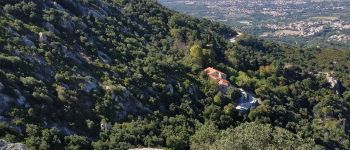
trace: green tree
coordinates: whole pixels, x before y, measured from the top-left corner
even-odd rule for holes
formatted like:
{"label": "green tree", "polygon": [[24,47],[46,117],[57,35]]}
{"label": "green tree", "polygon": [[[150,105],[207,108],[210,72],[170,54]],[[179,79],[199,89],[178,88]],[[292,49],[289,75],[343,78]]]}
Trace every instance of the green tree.
{"label": "green tree", "polygon": [[284,129],[277,127],[272,127],[271,125],[261,124],[253,122],[254,123],[245,123],[237,127],[232,129],[232,128],[228,129],[222,133],[220,138],[210,147],[210,149],[217,150],[224,150],[231,149],[236,150],[247,149],[251,150],[272,149],[282,149],[291,150],[298,149],[302,150],[307,149],[322,149],[322,147],[318,145],[311,139],[303,139],[297,135],[290,132]]}
{"label": "green tree", "polygon": [[199,44],[194,44],[190,49],[190,54],[192,57],[195,63],[201,66],[202,66],[204,58],[203,51],[203,50]]}
{"label": "green tree", "polygon": [[220,135],[220,131],[219,130],[215,124],[211,122],[201,125],[196,131],[195,134],[192,135],[190,139],[190,149],[195,150],[209,150],[211,145],[218,139]]}
{"label": "green tree", "polygon": [[86,137],[75,135],[72,135],[64,137],[65,142],[66,144],[65,149],[70,150],[75,150],[90,149],[90,145]]}

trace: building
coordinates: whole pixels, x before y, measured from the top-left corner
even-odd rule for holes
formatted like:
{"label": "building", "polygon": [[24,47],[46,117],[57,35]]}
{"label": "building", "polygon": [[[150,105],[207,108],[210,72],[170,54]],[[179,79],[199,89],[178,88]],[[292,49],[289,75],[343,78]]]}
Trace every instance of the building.
{"label": "building", "polygon": [[225,91],[230,84],[228,80],[226,80],[226,74],[222,72],[211,67],[209,67],[205,69],[204,72],[207,73],[208,77],[212,79],[217,81],[218,85],[221,90]]}

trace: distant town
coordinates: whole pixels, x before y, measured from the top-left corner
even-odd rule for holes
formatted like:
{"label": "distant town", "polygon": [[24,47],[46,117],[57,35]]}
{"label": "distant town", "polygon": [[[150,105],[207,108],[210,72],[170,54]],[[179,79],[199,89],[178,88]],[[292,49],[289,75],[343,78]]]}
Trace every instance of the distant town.
{"label": "distant town", "polygon": [[239,31],[265,38],[293,44],[296,43],[308,46],[312,45],[315,46],[321,45],[325,42],[331,43],[345,47],[350,41],[350,1],[344,0],[267,0],[263,1],[255,0],[157,0],[162,4],[178,11],[186,13],[194,16],[206,18],[212,20],[224,22]]}

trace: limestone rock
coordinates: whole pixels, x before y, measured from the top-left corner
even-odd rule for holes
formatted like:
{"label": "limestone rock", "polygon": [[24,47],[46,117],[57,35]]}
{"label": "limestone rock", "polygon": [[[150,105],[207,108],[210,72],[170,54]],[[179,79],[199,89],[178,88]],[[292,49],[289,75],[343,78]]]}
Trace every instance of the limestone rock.
{"label": "limestone rock", "polygon": [[7,143],[6,141],[2,140],[0,140],[0,150],[27,150],[27,149],[26,145],[22,144],[23,143]]}
{"label": "limestone rock", "polygon": [[102,123],[100,124],[101,130],[102,131],[109,131],[112,127],[110,123]]}
{"label": "limestone rock", "polygon": [[56,2],[53,2],[53,5],[58,9],[62,11],[64,11],[64,9],[61,5]]}
{"label": "limestone rock", "polygon": [[47,38],[44,34],[43,32],[39,32],[39,41],[42,42],[47,42]]}

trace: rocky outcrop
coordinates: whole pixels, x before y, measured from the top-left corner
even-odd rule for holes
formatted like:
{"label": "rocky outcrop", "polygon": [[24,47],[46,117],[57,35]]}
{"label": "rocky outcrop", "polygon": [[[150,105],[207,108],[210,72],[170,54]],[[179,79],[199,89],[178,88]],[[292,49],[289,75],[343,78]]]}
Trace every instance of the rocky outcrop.
{"label": "rocky outcrop", "polygon": [[342,88],[344,88],[341,83],[340,80],[339,80],[332,76],[333,72],[320,72],[316,75],[325,75],[326,79],[326,81],[330,84],[330,88],[338,95],[342,94],[344,91],[344,89]]}
{"label": "rocky outcrop", "polygon": [[101,123],[100,125],[101,131],[109,131],[112,127],[113,126],[109,123]]}
{"label": "rocky outcrop", "polygon": [[12,99],[6,95],[1,93],[0,94],[0,113],[2,113],[6,111],[9,107],[11,102],[12,102]]}
{"label": "rocky outcrop", "polygon": [[47,42],[47,38],[43,32],[39,32],[39,41],[42,42]]}
{"label": "rocky outcrop", "polygon": [[72,33],[74,29],[74,27],[73,29],[74,23],[68,18],[66,19],[61,19],[59,22],[60,27],[64,28],[63,29],[67,30],[67,32]]}
{"label": "rocky outcrop", "polygon": [[93,90],[97,88],[97,84],[96,83],[92,81],[89,81],[84,84],[84,89],[83,90],[87,93],[89,93]]}
{"label": "rocky outcrop", "polygon": [[98,55],[99,57],[104,63],[109,64],[111,63],[112,59],[106,55],[106,54],[101,51],[98,51]]}
{"label": "rocky outcrop", "polygon": [[114,101],[119,105],[120,109],[118,110],[116,110],[116,120],[120,120],[124,119],[130,114],[142,114],[151,112],[149,108],[145,106],[125,87],[120,85],[116,86],[112,85],[104,85],[104,90],[107,92],[111,93],[111,96]]}
{"label": "rocky outcrop", "polygon": [[7,143],[6,141],[2,140],[0,140],[0,150],[27,150],[27,149],[26,145],[22,144],[23,143]]}
{"label": "rocky outcrop", "polygon": [[172,85],[170,84],[168,84],[167,87],[167,92],[169,95],[173,95],[174,93],[174,89]]}
{"label": "rocky outcrop", "polygon": [[47,30],[51,32],[56,34],[60,32],[50,23],[46,22],[44,26],[46,30]]}
{"label": "rocky outcrop", "polygon": [[26,47],[30,48],[34,48],[35,50],[36,47],[34,42],[30,40],[27,36],[23,36],[25,37],[22,37],[22,41]]}

